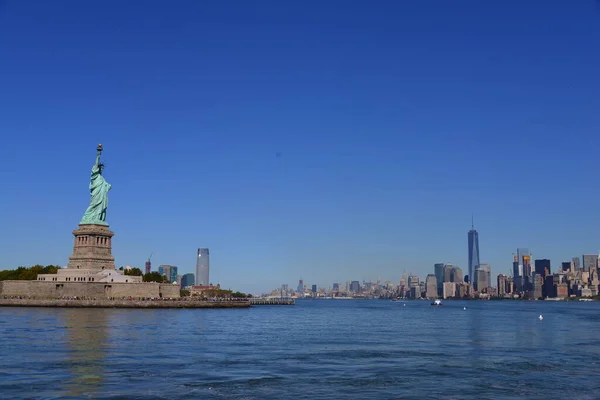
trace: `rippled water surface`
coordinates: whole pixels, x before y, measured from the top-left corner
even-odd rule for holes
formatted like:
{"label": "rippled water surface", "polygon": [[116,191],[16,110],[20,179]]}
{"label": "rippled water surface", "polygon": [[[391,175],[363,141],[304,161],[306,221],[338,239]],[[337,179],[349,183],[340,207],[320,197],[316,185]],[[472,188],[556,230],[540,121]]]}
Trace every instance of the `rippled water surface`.
{"label": "rippled water surface", "polygon": [[293,306],[266,306],[237,310],[37,309],[0,308],[0,398],[9,398],[246,399],[311,399],[334,398],[359,399],[566,399],[600,399],[600,303],[510,302],[446,302],[443,307],[431,307],[427,301],[394,302],[375,300],[304,300]]}

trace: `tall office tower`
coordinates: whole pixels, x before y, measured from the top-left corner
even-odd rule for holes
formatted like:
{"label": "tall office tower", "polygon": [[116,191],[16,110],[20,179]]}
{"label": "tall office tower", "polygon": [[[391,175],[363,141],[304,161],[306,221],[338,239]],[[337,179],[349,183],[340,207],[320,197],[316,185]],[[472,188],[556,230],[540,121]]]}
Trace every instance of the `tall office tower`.
{"label": "tall office tower", "polygon": [[350,284],[350,292],[355,293],[360,293],[360,282],[358,281],[352,281]]}
{"label": "tall office tower", "polygon": [[506,288],[506,276],[502,274],[499,274],[497,278],[497,292],[499,297],[503,297],[507,293]]}
{"label": "tall office tower", "polygon": [[451,264],[446,264],[443,271],[444,271],[443,276],[443,282],[453,282],[453,278],[454,266]]}
{"label": "tall office tower", "polygon": [[406,286],[407,284],[407,274],[405,270],[402,275],[402,277],[400,281],[399,286]]}
{"label": "tall office tower", "polygon": [[472,229],[468,233],[468,270],[469,282],[475,283],[474,277],[475,271],[480,263],[480,256],[479,247],[478,232],[474,228],[474,224],[472,219]]}
{"label": "tall office tower", "polygon": [[442,289],[442,283],[444,282],[445,276],[445,272],[446,264],[444,263],[438,263],[434,264],[434,272],[436,279],[438,290],[438,295],[441,295]]}
{"label": "tall office tower", "polygon": [[592,270],[597,268],[597,264],[598,256],[597,254],[593,254],[591,255],[583,255],[582,258],[582,267],[584,272],[589,272]]}
{"label": "tall office tower", "polygon": [[145,263],[145,274],[149,274],[151,271],[151,262],[149,258]]}
{"label": "tall office tower", "polygon": [[453,269],[452,280],[453,278],[452,282],[458,283],[462,283],[464,281],[464,277],[462,273],[462,269],[458,267],[454,267]]}
{"label": "tall office tower", "polygon": [[480,264],[475,271],[474,289],[481,292],[489,287],[490,283],[491,268],[486,264]]}
{"label": "tall office tower", "polygon": [[300,295],[301,294],[304,292],[304,286],[303,281],[304,280],[300,279],[297,287],[297,291]]}
{"label": "tall office tower", "polygon": [[317,285],[312,285],[311,290],[314,296],[315,294],[316,296],[317,290]]}
{"label": "tall office tower", "polygon": [[198,248],[197,252],[196,265],[196,280],[195,282],[196,286],[206,286],[210,285],[209,276],[210,269],[210,265],[209,248]]}
{"label": "tall office tower", "polygon": [[481,270],[485,271],[486,280],[485,281],[485,286],[486,288],[491,287],[491,266],[488,264],[480,264],[478,267],[479,270]]}
{"label": "tall office tower", "polygon": [[409,275],[408,280],[408,286],[410,287],[414,287],[419,286],[419,277],[415,275]]}
{"label": "tall office tower", "polygon": [[531,277],[532,272],[531,267],[531,256],[527,248],[517,248],[517,255],[519,266],[519,276],[524,277]]}
{"label": "tall office tower", "polygon": [[548,259],[539,259],[534,261],[535,268],[535,272],[543,277],[547,277],[546,276],[551,274],[551,267],[550,260]]}
{"label": "tall office tower", "polygon": [[512,273],[513,277],[517,277],[520,276],[519,271],[519,264],[517,255],[513,254],[513,268]]}
{"label": "tall office tower", "polygon": [[579,257],[573,257],[572,259],[572,263],[574,267],[575,270],[579,270],[581,268],[580,259]]}
{"label": "tall office tower", "polygon": [[165,276],[167,276],[166,277],[170,283],[176,282],[178,273],[177,274],[178,269],[177,266],[169,265],[160,265],[158,269],[159,274]]}
{"label": "tall office tower", "polygon": [[433,274],[428,274],[425,281],[426,285],[426,297],[429,298],[436,298],[438,295],[438,288],[436,276]]}
{"label": "tall office tower", "polygon": [[337,292],[339,292],[339,283],[333,283],[332,287],[332,291]]}
{"label": "tall office tower", "polygon": [[195,277],[193,273],[186,273],[188,274],[184,274],[181,279],[181,287],[184,288],[189,286],[193,286],[195,282]]}
{"label": "tall office tower", "polygon": [[571,268],[572,262],[562,262],[561,265],[562,272],[569,272]]}

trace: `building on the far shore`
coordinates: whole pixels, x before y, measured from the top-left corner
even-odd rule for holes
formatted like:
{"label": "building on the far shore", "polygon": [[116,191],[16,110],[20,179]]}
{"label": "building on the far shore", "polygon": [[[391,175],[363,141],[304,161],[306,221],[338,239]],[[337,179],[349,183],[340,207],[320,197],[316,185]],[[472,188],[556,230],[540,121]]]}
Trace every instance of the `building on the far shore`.
{"label": "building on the far shore", "polygon": [[159,274],[164,276],[168,279],[169,283],[177,282],[178,268],[177,266],[169,265],[164,265],[164,264],[159,266],[158,270]]}
{"label": "building on the far shore", "polygon": [[456,285],[458,284],[451,282],[444,282],[442,286],[443,290],[443,297],[444,299],[457,297],[456,296]]}
{"label": "building on the far shore", "polygon": [[426,297],[429,298],[437,298],[438,296],[438,290],[437,279],[435,275],[436,274],[428,274],[425,281],[426,285]]}
{"label": "building on the far shore", "polygon": [[188,274],[184,274],[181,279],[181,287],[184,288],[191,286],[193,286],[195,283],[195,277],[193,273],[186,273]]}
{"label": "building on the far shore", "polygon": [[196,265],[196,275],[195,286],[206,286],[210,285],[209,277],[210,267],[210,263],[209,248],[197,248]]}

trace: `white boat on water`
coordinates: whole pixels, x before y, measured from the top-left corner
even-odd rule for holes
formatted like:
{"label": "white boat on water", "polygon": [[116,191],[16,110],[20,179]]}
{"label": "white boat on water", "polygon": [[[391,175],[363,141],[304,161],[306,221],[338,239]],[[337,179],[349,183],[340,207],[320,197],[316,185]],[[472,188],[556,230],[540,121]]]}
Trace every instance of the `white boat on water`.
{"label": "white boat on water", "polygon": [[442,304],[441,300],[437,299],[435,300],[430,304],[433,306],[442,306]]}

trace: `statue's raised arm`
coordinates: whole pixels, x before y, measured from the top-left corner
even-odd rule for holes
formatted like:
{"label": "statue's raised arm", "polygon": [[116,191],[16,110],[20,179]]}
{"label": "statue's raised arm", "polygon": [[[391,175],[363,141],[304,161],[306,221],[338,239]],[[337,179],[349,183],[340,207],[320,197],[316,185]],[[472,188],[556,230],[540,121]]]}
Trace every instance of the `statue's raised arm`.
{"label": "statue's raised arm", "polygon": [[106,212],[108,200],[107,196],[108,192],[111,188],[111,185],[107,183],[102,174],[104,166],[100,161],[101,154],[103,150],[101,143],[97,147],[97,154],[95,163],[92,168],[89,188],[91,195],[90,203],[83,217],[80,222],[80,224],[89,224],[108,225],[106,222]]}
{"label": "statue's raised arm", "polygon": [[97,167],[99,167],[100,163],[100,160],[101,154],[103,150],[102,144],[99,144],[97,148],[97,153],[95,165]]}

